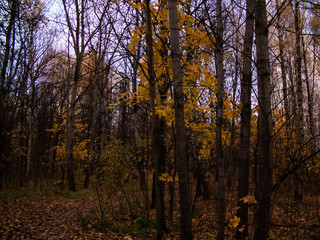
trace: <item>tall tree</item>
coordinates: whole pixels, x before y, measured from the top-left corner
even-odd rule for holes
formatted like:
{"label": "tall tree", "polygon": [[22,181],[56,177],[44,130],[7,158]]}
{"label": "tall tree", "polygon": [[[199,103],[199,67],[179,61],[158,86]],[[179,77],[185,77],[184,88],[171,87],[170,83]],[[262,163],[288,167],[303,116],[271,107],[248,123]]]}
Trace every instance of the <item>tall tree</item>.
{"label": "tall tree", "polygon": [[[295,31],[296,37],[295,41],[296,43],[296,62],[295,60],[296,77],[297,91],[296,89],[297,105],[297,111],[295,115],[295,123],[297,135],[297,141],[299,149],[298,152],[298,159],[296,159],[297,163],[300,162],[303,156],[302,151],[302,147],[304,136],[303,122],[304,118],[303,109],[303,98],[302,75],[302,61],[301,42],[300,11],[299,7],[300,7],[300,0],[295,0],[295,19],[294,17],[295,23]],[[298,201],[302,201],[301,177],[300,168],[295,172],[294,177],[295,186],[294,189],[294,200]]]}
{"label": "tall tree", "polygon": [[8,86],[7,75],[7,69],[9,62],[10,52],[14,45],[14,36],[13,32],[16,19],[18,15],[18,0],[12,0],[9,6],[8,12],[10,13],[9,22],[5,30],[4,29],[5,35],[5,45],[4,50],[3,59],[1,59],[0,92],[0,190],[2,187],[2,179],[5,169],[4,169],[6,165],[5,160],[6,152],[5,154],[6,147],[10,141],[6,133],[7,129],[8,111],[8,106],[6,106],[8,101],[7,96],[8,98],[9,89],[5,86]]}
{"label": "tall tree", "polygon": [[[282,19],[281,13],[278,17],[276,26],[278,31],[279,47],[279,57],[281,73],[282,85],[283,102],[284,104],[285,118],[287,123],[285,127],[286,129],[286,136],[287,144],[286,153],[291,159],[292,155],[292,137],[291,120],[290,122],[291,116],[291,111],[289,101],[288,89],[286,65],[284,50],[284,33],[282,23]],[[279,1],[279,0],[276,0],[276,8],[280,10]]]}
{"label": "tall tree", "polygon": [[216,125],[216,149],[218,172],[218,228],[218,240],[223,240],[224,238],[225,215],[226,211],[225,188],[225,165],[223,153],[222,137],[223,123],[223,110],[224,84],[223,61],[223,30],[222,7],[222,0],[217,0],[216,4],[217,24],[217,31],[215,55],[216,59],[215,62],[216,66],[217,88],[217,93],[216,91],[217,99],[217,109],[216,118],[217,116]]}
{"label": "tall tree", "polygon": [[243,63],[241,85],[241,99],[242,107],[241,111],[240,134],[239,171],[238,198],[238,204],[239,208],[236,215],[240,218],[239,224],[235,238],[238,239],[245,239],[248,235],[248,204],[241,200],[248,195],[249,191],[249,174],[250,152],[250,132],[251,124],[250,126],[251,116],[251,97],[252,75],[252,51],[254,27],[254,0],[247,0],[246,5],[246,22],[244,42],[244,46],[242,55]]}
{"label": "tall tree", "polygon": [[176,133],[176,147],[177,165],[179,180],[180,210],[180,218],[181,228],[180,239],[189,240],[193,239],[192,235],[191,200],[190,191],[189,168],[187,150],[187,144],[185,123],[184,114],[184,98],[182,77],[181,58],[181,53],[179,39],[178,17],[177,10],[177,2],[174,0],[168,0],[169,16],[170,34],[171,52],[173,76],[174,98],[175,127]]}
{"label": "tall tree", "polygon": [[147,61],[148,67],[148,76],[150,92],[150,98],[152,117],[152,128],[151,132],[152,136],[152,158],[155,168],[155,176],[154,180],[155,182],[156,204],[157,226],[157,239],[161,240],[163,234],[166,230],[165,214],[164,197],[164,184],[159,178],[164,171],[162,162],[164,161],[164,150],[165,152],[163,134],[161,130],[160,121],[159,115],[155,113],[156,89],[156,80],[154,68],[154,62],[152,30],[151,19],[150,0],[145,0],[146,26],[147,55],[148,57]]}
{"label": "tall tree", "polygon": [[259,106],[258,125],[258,150],[257,155],[258,171],[257,169],[258,176],[256,190],[256,194],[257,202],[256,211],[254,215],[254,240],[267,240],[270,227],[270,209],[271,199],[272,177],[272,125],[271,102],[271,89],[268,44],[268,29],[266,3],[265,0],[256,0],[255,7],[255,27],[256,39],[257,61],[258,89],[258,102]]}
{"label": "tall tree", "polygon": [[[70,96],[70,101],[68,114],[66,142],[67,166],[67,174],[68,186],[70,190],[75,191],[76,189],[74,175],[74,162],[73,153],[74,141],[75,119],[77,96],[78,86],[81,76],[81,71],[83,60],[84,55],[90,41],[100,28],[103,19],[108,5],[107,3],[98,17],[97,14],[97,24],[91,30],[90,28],[89,15],[88,9],[90,9],[88,5],[88,1],[84,0],[77,0],[69,2],[66,0],[62,0],[64,11],[65,16],[69,33],[71,36],[73,50],[75,54],[75,58],[74,71],[71,83]],[[73,16],[75,19],[74,21]]]}

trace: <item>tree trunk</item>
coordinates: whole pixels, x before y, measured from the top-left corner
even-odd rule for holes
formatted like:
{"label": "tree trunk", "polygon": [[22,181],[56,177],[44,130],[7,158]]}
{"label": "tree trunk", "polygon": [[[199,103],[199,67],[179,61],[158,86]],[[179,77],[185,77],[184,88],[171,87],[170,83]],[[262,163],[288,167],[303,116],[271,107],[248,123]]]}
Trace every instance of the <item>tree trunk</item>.
{"label": "tree trunk", "polygon": [[178,20],[177,11],[177,4],[175,0],[169,0],[169,21],[171,36],[170,34],[172,66],[173,74],[174,98],[175,121],[176,137],[176,150],[179,180],[180,209],[181,233],[180,238],[186,240],[192,240],[191,208],[191,204],[189,172],[187,149],[186,132],[184,116],[184,98],[182,78],[181,60],[181,56],[179,38]]}
{"label": "tree trunk", "polygon": [[70,104],[68,114],[67,126],[66,143],[67,165],[67,178],[69,190],[73,191],[77,191],[76,190],[74,175],[74,160],[73,156],[74,140],[75,120],[76,102],[77,88],[78,82],[80,78],[81,60],[77,59],[76,62],[75,70],[73,80],[72,78],[70,97]]}
{"label": "tree trunk", "polygon": [[27,115],[28,113],[28,135],[27,152],[26,173],[25,172],[26,177],[26,181],[29,181],[30,168],[33,149],[34,131],[34,118],[35,96],[35,76],[33,76],[32,71],[33,61],[35,61],[34,46],[34,25],[31,25],[29,43],[28,49],[27,72],[27,77],[29,74],[30,82],[30,93],[29,97]]}
{"label": "tree trunk", "polygon": [[[283,96],[284,106],[286,125],[285,127],[286,131],[286,141],[287,139],[286,153],[289,158],[289,160],[292,156],[292,127],[290,119],[291,119],[291,113],[288,96],[288,92],[286,72],[284,53],[283,32],[283,30],[281,24],[281,15],[279,15],[278,18],[277,24],[279,43],[279,55],[281,72],[282,84],[282,90]],[[279,5],[278,0],[276,2],[276,8],[279,9]]]}
{"label": "tree trunk", "polygon": [[216,59],[215,63],[216,65],[217,79],[218,83],[217,97],[217,105],[216,136],[216,150],[218,169],[218,203],[217,207],[218,217],[218,240],[223,240],[224,238],[225,215],[226,211],[225,188],[225,166],[223,150],[222,141],[223,115],[223,107],[224,84],[223,61],[223,33],[222,10],[222,0],[217,0],[217,34],[215,55]]}
{"label": "tree trunk", "polygon": [[[239,200],[248,195],[249,191],[249,174],[250,152],[250,135],[251,127],[250,123],[251,119],[251,97],[252,75],[252,47],[253,43],[254,23],[254,0],[247,0],[246,13],[246,25],[244,43],[244,48],[242,56],[243,60],[243,69],[241,85],[241,101],[242,105],[241,116],[240,137],[239,168],[238,200],[238,207],[240,207],[237,212],[237,216],[241,219],[240,220],[235,238],[238,239],[245,239],[248,235],[248,204],[241,200]],[[242,229],[242,232],[239,230]]]}
{"label": "tree trunk", "polygon": [[255,9],[256,22],[255,27],[256,38],[257,60],[258,90],[259,113],[258,120],[258,151],[257,156],[258,170],[257,168],[258,177],[256,189],[256,196],[257,202],[256,211],[254,215],[254,240],[267,240],[270,227],[270,209],[271,199],[272,177],[272,125],[271,102],[271,91],[269,62],[268,41],[268,30],[266,4],[265,0],[256,0]]}
{"label": "tree trunk", "polygon": [[163,233],[166,232],[165,210],[164,201],[164,184],[158,179],[164,171],[163,167],[164,155],[165,148],[164,150],[163,134],[161,137],[160,120],[159,115],[156,115],[155,110],[156,91],[154,66],[153,45],[151,19],[150,0],[145,0],[146,10],[146,32],[148,64],[148,71],[150,94],[150,98],[152,117],[152,159],[154,164],[155,170],[155,179],[154,177],[155,184],[156,204],[157,226],[157,239],[161,240]]}
{"label": "tree trunk", "polygon": [[307,56],[307,48],[305,45],[305,41],[303,35],[301,39],[303,52],[304,72],[307,91],[307,96],[308,114],[309,118],[308,127],[310,136],[313,138],[312,151],[313,153],[316,148],[316,128],[314,118],[314,105],[313,107],[314,101],[314,83],[312,83],[310,78],[309,77],[308,65]]}
{"label": "tree trunk", "polygon": [[96,158],[97,149],[97,145],[96,142],[97,136],[96,131],[97,133],[96,124],[97,126],[98,104],[98,96],[99,92],[98,86],[99,88],[101,74],[99,68],[100,62],[101,61],[96,58],[95,59],[95,74],[94,74],[96,77],[94,83],[93,90],[90,95],[92,106],[91,120],[90,133],[90,137],[89,150],[90,152],[84,172],[85,172],[85,179],[83,185],[84,188],[87,189],[89,188],[91,174],[92,164],[93,158]]}
{"label": "tree trunk", "polygon": [[[303,119],[303,101],[302,78],[302,60],[301,49],[300,16],[300,12],[299,7],[301,1],[297,0],[295,2],[295,19],[296,41],[296,73],[297,95],[297,103],[298,105],[296,117],[296,123],[298,149],[302,146],[304,138]],[[299,202],[302,201],[301,175],[299,168],[294,175],[294,200]],[[298,159],[295,161],[299,161],[295,164],[297,164],[303,157],[302,149],[300,149],[298,153]]]}
{"label": "tree trunk", "polygon": [[[138,42],[136,49],[136,53],[134,57],[132,66],[133,70],[132,84],[133,100],[133,109],[134,129],[135,149],[137,169],[138,169],[140,187],[145,199],[145,208],[148,213],[149,211],[149,202],[148,187],[145,170],[145,165],[146,161],[143,152],[143,147],[140,146],[141,142],[141,133],[139,132],[141,124],[139,124],[140,119],[138,111],[139,107],[137,103],[137,99],[136,95],[137,91],[137,78],[139,63],[141,56],[141,41]],[[136,9],[135,27],[137,28],[140,27],[140,18],[139,11],[140,10]],[[136,0],[136,4],[140,1]]]}
{"label": "tree trunk", "polygon": [[0,77],[0,191],[2,188],[2,179],[6,170],[5,166],[7,165],[5,158],[6,154],[5,152],[9,142],[10,142],[6,133],[8,129],[6,129],[7,121],[7,111],[8,109],[6,105],[7,101],[7,91],[5,87],[6,83],[6,76],[7,68],[9,61],[9,56],[10,50],[14,44],[11,44],[11,40],[12,32],[14,29],[15,20],[17,16],[17,11],[18,5],[17,7],[18,0],[12,0],[10,8],[10,18],[8,26],[5,33],[5,45],[4,54],[2,62]]}
{"label": "tree trunk", "polygon": [[9,55],[11,47],[11,37],[15,22],[17,13],[18,6],[18,2],[17,0],[13,0],[11,1],[10,12],[10,18],[8,26],[6,30],[5,36],[6,41],[5,42],[5,51],[2,63],[0,81],[0,90],[2,94],[3,92],[5,87],[6,73],[9,60]]}

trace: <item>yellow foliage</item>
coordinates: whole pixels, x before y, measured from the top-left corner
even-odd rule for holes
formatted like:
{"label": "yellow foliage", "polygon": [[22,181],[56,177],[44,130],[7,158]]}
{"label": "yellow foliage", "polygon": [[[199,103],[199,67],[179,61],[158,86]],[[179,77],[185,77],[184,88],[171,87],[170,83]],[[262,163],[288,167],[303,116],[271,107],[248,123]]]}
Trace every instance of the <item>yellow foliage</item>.
{"label": "yellow foliage", "polygon": [[162,173],[160,177],[159,175],[159,180],[162,181],[167,182],[171,182],[176,181],[177,183],[178,179],[178,176],[175,176],[173,179],[173,176],[172,176],[167,173]]}
{"label": "yellow foliage", "polygon": [[74,156],[78,159],[84,159],[88,157],[89,155],[88,156],[88,151],[87,146],[90,141],[89,139],[86,139],[78,143],[74,146],[73,152]]}
{"label": "yellow foliage", "polygon": [[230,227],[235,229],[239,225],[240,219],[239,217],[235,216],[233,217],[235,218],[230,219],[229,224]]}
{"label": "yellow foliage", "polygon": [[240,201],[243,201],[245,203],[252,204],[256,204],[257,202],[254,196],[250,195],[247,195],[247,196],[240,199]]}

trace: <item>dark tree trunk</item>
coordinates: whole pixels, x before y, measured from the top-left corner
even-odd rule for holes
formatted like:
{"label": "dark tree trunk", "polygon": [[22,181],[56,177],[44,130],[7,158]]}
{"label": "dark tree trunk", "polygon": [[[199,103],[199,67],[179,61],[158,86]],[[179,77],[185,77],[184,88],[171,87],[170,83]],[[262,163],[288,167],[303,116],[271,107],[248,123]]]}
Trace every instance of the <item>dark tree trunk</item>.
{"label": "dark tree trunk", "polygon": [[189,177],[189,171],[187,149],[186,132],[184,116],[184,98],[182,78],[181,59],[181,55],[179,39],[178,19],[177,12],[177,3],[173,0],[169,0],[169,17],[171,50],[172,66],[173,74],[174,96],[175,123],[176,137],[176,148],[179,182],[180,208],[181,233],[180,238],[186,240],[191,240],[192,238],[191,209],[190,182]]}
{"label": "dark tree trunk", "polygon": [[258,167],[257,171],[258,175],[256,190],[256,194],[257,202],[256,211],[254,215],[254,240],[267,240],[270,227],[270,209],[271,199],[272,177],[272,125],[271,102],[271,91],[269,63],[268,40],[268,30],[267,17],[266,4],[265,0],[256,0],[255,9],[256,22],[255,29],[256,37],[257,59],[258,89],[259,112],[258,121],[258,148],[257,159]]}
{"label": "dark tree trunk", "polygon": [[245,239],[248,235],[248,204],[241,200],[239,200],[248,195],[249,191],[249,174],[250,152],[250,133],[251,125],[250,127],[251,115],[251,97],[252,75],[252,47],[253,43],[254,23],[254,0],[247,0],[246,13],[246,25],[244,43],[244,48],[242,56],[243,60],[243,69],[241,85],[241,100],[242,106],[241,115],[240,138],[239,163],[239,173],[238,196],[238,207],[240,207],[237,212],[237,215],[240,219],[235,238],[238,239]]}
{"label": "dark tree trunk", "polygon": [[224,240],[225,215],[226,211],[225,188],[225,166],[223,150],[222,141],[223,115],[223,107],[224,84],[223,61],[223,33],[222,10],[222,0],[217,0],[217,34],[215,55],[216,59],[215,63],[216,67],[218,86],[217,95],[217,109],[216,132],[216,152],[218,168],[218,203],[217,207],[218,217],[218,235],[217,240]]}
{"label": "dark tree trunk", "polygon": [[[277,24],[278,33],[279,45],[279,56],[281,72],[282,84],[282,89],[284,105],[285,114],[286,126],[285,125],[286,133],[286,137],[287,143],[286,152],[287,156],[289,159],[293,157],[292,150],[292,125],[290,119],[291,121],[291,113],[288,96],[288,92],[287,75],[285,63],[284,48],[283,36],[284,32],[282,28],[281,23],[282,20],[281,15],[278,17]],[[279,9],[279,5],[278,0],[276,2],[276,8]]]}
{"label": "dark tree trunk", "polygon": [[155,177],[154,177],[156,201],[157,228],[157,239],[161,240],[163,233],[166,232],[165,210],[164,201],[164,184],[159,178],[164,171],[163,167],[164,157],[165,151],[164,146],[163,135],[161,123],[159,116],[155,112],[156,88],[156,82],[154,69],[153,46],[152,32],[151,19],[150,0],[145,0],[146,8],[146,36],[147,44],[148,66],[148,73],[150,89],[150,98],[152,117],[152,159],[154,164],[155,170]]}
{"label": "dark tree trunk", "polygon": [[[300,12],[299,8],[300,2],[299,0],[295,0],[295,19],[296,41],[296,73],[297,95],[297,105],[298,103],[297,109],[296,122],[297,138],[298,148],[302,147],[304,139],[304,135],[303,122],[304,118],[303,109],[303,99],[302,76],[302,61],[301,46],[301,42],[300,37],[301,39],[300,18]],[[301,177],[300,168],[294,173],[294,200],[299,202],[302,201],[302,196]],[[300,149],[298,155],[298,159],[297,165],[303,157],[302,149]]]}
{"label": "dark tree trunk", "polygon": [[18,4],[18,0],[12,0],[10,8],[10,17],[8,26],[5,33],[5,42],[4,55],[2,61],[1,71],[0,76],[0,191],[2,188],[2,180],[4,175],[7,170],[5,166],[9,165],[6,161],[6,151],[9,141],[8,136],[6,133],[8,129],[7,128],[8,114],[7,116],[8,106],[5,105],[8,101],[7,98],[8,94],[5,87],[6,83],[6,78],[7,68],[9,61],[10,50],[14,44],[11,43],[12,31],[14,35],[14,26],[17,15]]}

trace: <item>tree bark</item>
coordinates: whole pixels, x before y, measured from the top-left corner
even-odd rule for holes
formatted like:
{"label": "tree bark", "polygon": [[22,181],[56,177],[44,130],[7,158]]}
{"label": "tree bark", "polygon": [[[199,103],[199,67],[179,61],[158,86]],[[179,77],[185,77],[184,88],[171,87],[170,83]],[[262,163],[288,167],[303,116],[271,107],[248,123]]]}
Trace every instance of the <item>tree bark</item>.
{"label": "tree bark", "polygon": [[[12,43],[11,36],[14,35],[14,26],[17,15],[18,4],[18,0],[12,0],[10,8],[10,17],[8,26],[5,33],[5,45],[4,54],[2,62],[0,77],[0,191],[2,188],[2,179],[4,174],[6,170],[5,167],[7,164],[5,161],[5,151],[10,141],[6,133],[7,131],[6,127],[7,123],[7,115],[8,107],[6,106],[7,100],[7,91],[5,87],[6,83],[6,76],[7,68],[9,61],[10,50],[14,44],[10,44]],[[13,35],[12,33],[13,30]]]}
{"label": "tree bark", "polygon": [[[289,103],[288,94],[288,90],[287,79],[286,74],[287,74],[286,70],[284,52],[283,34],[283,30],[281,24],[281,15],[278,16],[277,25],[279,44],[279,56],[281,72],[282,86],[282,90],[283,96],[284,106],[286,125],[285,127],[286,131],[286,141],[287,139],[286,153],[289,158],[289,160],[292,156],[292,127],[290,119],[291,119],[291,111]],[[279,9],[279,5],[278,0],[276,2],[276,8]]]}
{"label": "tree bark", "polygon": [[[297,95],[297,105],[296,124],[298,149],[302,146],[304,138],[303,119],[303,101],[302,78],[302,66],[301,43],[301,39],[300,16],[300,12],[299,8],[300,2],[299,0],[295,0],[295,20],[296,42],[296,73]],[[299,202],[302,201],[301,174],[299,168],[294,175],[294,200]],[[298,162],[303,158],[302,149],[300,149],[298,153]]]}
{"label": "tree bark", "polygon": [[13,0],[11,1],[10,12],[10,18],[8,26],[6,30],[5,36],[6,41],[5,42],[5,48],[4,55],[2,63],[0,81],[0,89],[1,93],[3,92],[5,87],[6,73],[9,60],[9,55],[11,47],[11,37],[15,22],[17,14],[18,2],[17,0]]}
{"label": "tree bark", "polygon": [[223,60],[223,33],[222,10],[222,0],[217,0],[216,6],[217,10],[217,34],[215,54],[216,60],[215,62],[216,66],[216,71],[217,83],[218,87],[216,95],[217,95],[217,111],[216,118],[217,116],[216,125],[216,151],[218,171],[218,203],[217,207],[218,217],[218,240],[223,240],[224,238],[225,215],[226,211],[225,188],[225,166],[223,150],[222,141],[223,114],[224,107],[223,105],[224,85]]}
{"label": "tree bark", "polygon": [[171,51],[172,64],[173,76],[174,98],[175,125],[176,135],[176,147],[177,165],[179,180],[180,209],[180,218],[181,228],[180,239],[189,240],[193,239],[192,235],[191,212],[191,203],[190,188],[189,171],[187,149],[186,132],[184,116],[184,98],[182,76],[181,59],[181,55],[179,39],[178,19],[177,12],[177,4],[175,0],[168,0],[170,33]]}
{"label": "tree bark", "polygon": [[156,89],[156,83],[154,67],[154,61],[152,32],[151,19],[150,0],[145,0],[146,14],[146,31],[147,49],[148,61],[147,59],[148,67],[148,73],[150,93],[150,98],[152,117],[152,159],[154,164],[155,170],[155,179],[154,177],[155,184],[156,204],[157,226],[157,239],[161,240],[163,233],[166,232],[165,210],[164,201],[164,185],[159,178],[164,171],[163,165],[165,148],[164,147],[163,134],[162,134],[159,115],[156,115],[155,111]]}
{"label": "tree bark", "polygon": [[259,113],[258,120],[258,148],[257,159],[258,167],[257,171],[258,175],[256,190],[256,196],[257,202],[256,211],[254,215],[254,240],[267,240],[270,227],[270,209],[271,199],[272,177],[272,125],[271,102],[271,91],[269,62],[268,41],[268,30],[266,4],[265,0],[256,0],[255,9],[255,15],[256,19],[255,28],[256,38],[257,60],[258,90]]}
{"label": "tree bark", "polygon": [[309,77],[308,65],[307,56],[307,48],[305,45],[305,41],[303,36],[301,39],[303,51],[303,56],[305,79],[307,90],[307,106],[308,104],[309,127],[308,127],[310,135],[313,139],[314,137],[312,148],[312,153],[316,148],[316,130],[314,112],[314,105],[313,107],[314,101],[314,84]]}
{"label": "tree bark", "polygon": [[[240,133],[239,172],[238,197],[238,207],[240,207],[237,212],[237,215],[240,219],[235,238],[238,239],[245,239],[248,235],[248,204],[241,200],[239,200],[248,195],[249,191],[249,174],[250,152],[250,137],[251,127],[250,123],[251,119],[251,97],[252,75],[252,47],[253,43],[254,23],[254,0],[247,0],[246,13],[246,25],[244,43],[244,49],[242,54],[243,62],[243,69],[241,85],[241,104],[242,102]],[[239,231],[241,227],[242,231]]]}
{"label": "tree bark", "polygon": [[73,191],[77,191],[76,190],[74,175],[74,160],[73,155],[74,141],[75,119],[76,103],[76,99],[78,82],[80,78],[80,74],[81,64],[82,59],[77,59],[73,78],[71,84],[70,100],[70,104],[68,114],[67,126],[66,141],[67,166],[67,178],[69,190]]}

